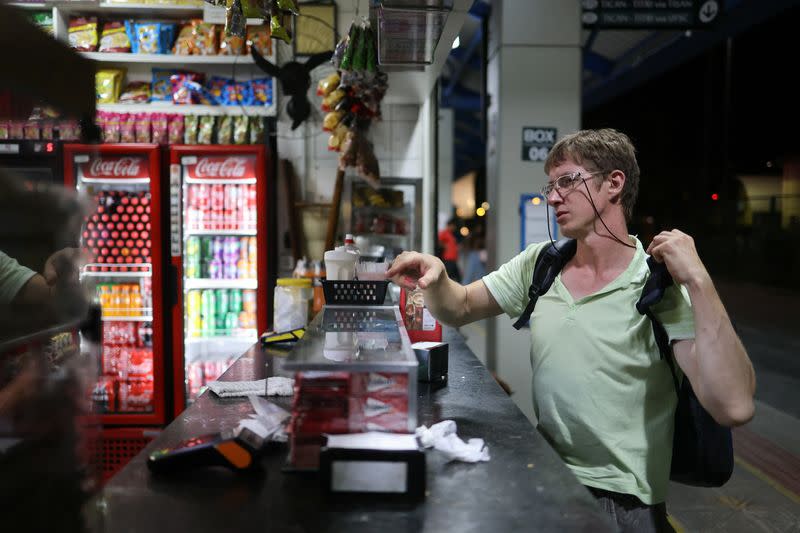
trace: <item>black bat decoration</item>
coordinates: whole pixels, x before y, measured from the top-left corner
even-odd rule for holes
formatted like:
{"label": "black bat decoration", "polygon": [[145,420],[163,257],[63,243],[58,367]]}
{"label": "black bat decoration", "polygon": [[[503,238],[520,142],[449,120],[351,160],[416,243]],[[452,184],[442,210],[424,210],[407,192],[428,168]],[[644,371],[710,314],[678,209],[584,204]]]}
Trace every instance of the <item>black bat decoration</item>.
{"label": "black bat decoration", "polygon": [[311,105],[306,95],[311,83],[310,71],[331,59],[333,50],[312,55],[304,64],[296,61],[291,61],[279,67],[267,60],[257,51],[255,47],[251,47],[251,54],[257,66],[269,75],[279,80],[284,94],[288,95],[287,111],[292,121],[292,131],[309,117],[311,110]]}

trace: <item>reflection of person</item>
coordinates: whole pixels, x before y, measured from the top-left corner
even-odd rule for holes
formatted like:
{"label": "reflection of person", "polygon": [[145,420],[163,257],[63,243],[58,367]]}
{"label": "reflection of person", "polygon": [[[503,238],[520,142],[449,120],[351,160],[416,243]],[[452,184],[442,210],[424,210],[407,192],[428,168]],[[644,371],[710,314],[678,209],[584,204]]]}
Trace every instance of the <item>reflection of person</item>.
{"label": "reflection of person", "polygon": [[[668,484],[676,397],[668,364],[660,358],[649,319],[636,313],[634,306],[649,274],[646,253],[665,263],[675,282],[654,310],[667,331],[679,366],[690,380],[700,402],[719,423],[730,426],[743,424],[753,416],[754,373],[745,349],[738,338],[690,236],[676,230],[658,233],[647,249],[626,231],[638,190],[639,169],[629,137],[612,129],[579,131],[557,142],[544,165],[549,180],[542,191],[555,213],[563,235],[577,240],[577,250],[546,294],[538,299],[531,322],[534,409],[540,430],[582,484],[587,486],[624,531],[670,531],[664,504]],[[492,273],[465,287],[449,279],[439,259],[414,252],[403,253],[386,274],[404,287],[421,286],[431,312],[443,323],[458,325],[503,313],[518,317],[528,302],[527,294],[536,257],[549,243],[534,244]]]}
{"label": "reflection of person", "polygon": [[460,283],[461,279],[460,271],[458,265],[458,242],[455,236],[455,232],[457,227],[456,220],[453,218],[449,219],[445,228],[440,231],[438,235],[439,245],[442,247],[441,258],[449,278]]}
{"label": "reflection of person", "polygon": [[78,283],[78,269],[84,253],[80,248],[65,248],[54,253],[46,261],[44,271],[41,275],[28,268],[21,265],[14,259],[0,251],[0,305],[6,306],[51,304],[57,286],[69,284],[74,285]]}

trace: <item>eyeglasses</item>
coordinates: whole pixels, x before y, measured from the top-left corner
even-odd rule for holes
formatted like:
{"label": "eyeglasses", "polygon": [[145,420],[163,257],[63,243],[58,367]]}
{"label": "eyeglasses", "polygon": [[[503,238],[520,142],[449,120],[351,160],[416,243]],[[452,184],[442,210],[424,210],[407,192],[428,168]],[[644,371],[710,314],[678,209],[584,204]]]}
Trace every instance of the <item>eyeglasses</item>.
{"label": "eyeglasses", "polygon": [[549,197],[550,193],[555,189],[559,191],[571,190],[573,188],[580,182],[584,181],[590,177],[596,175],[602,175],[606,173],[603,171],[597,171],[588,173],[575,172],[563,175],[548,183],[541,188],[541,193],[545,198]]}

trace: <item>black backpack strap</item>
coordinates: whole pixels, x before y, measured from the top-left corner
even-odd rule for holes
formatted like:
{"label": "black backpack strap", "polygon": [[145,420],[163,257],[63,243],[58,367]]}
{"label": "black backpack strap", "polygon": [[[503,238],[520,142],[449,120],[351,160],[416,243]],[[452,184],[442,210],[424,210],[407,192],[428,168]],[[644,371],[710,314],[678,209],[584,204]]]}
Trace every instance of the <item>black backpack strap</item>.
{"label": "black backpack strap", "polygon": [[676,392],[680,392],[680,385],[673,360],[674,357],[667,333],[663,325],[650,308],[660,302],[667,288],[673,284],[673,280],[664,263],[657,262],[653,257],[648,257],[647,263],[650,270],[650,274],[646,282],[636,306],[639,313],[647,316],[651,322],[655,339],[662,359],[666,360],[670,368]]}
{"label": "black backpack strap", "polygon": [[555,278],[565,265],[574,255],[577,247],[575,239],[562,239],[546,247],[536,259],[531,284],[528,291],[529,301],[522,314],[513,325],[515,329],[519,330],[528,322],[539,297],[545,294],[551,286]]}

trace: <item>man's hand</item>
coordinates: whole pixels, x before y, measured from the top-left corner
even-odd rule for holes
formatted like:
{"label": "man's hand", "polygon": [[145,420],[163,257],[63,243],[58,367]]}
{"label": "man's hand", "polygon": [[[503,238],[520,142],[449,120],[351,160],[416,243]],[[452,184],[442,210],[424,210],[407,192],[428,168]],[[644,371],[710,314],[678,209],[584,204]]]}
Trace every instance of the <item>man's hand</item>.
{"label": "man's hand", "polygon": [[418,288],[427,289],[447,278],[444,265],[440,259],[434,256],[415,252],[403,252],[393,260],[391,267],[386,271],[386,277],[398,285],[408,290],[412,290]]}
{"label": "man's hand", "polygon": [[80,248],[64,248],[52,254],[47,260],[44,267],[43,277],[49,286],[62,285],[77,285],[79,281],[79,277],[80,269],[89,261],[88,252]]}
{"label": "man's hand", "polygon": [[665,263],[670,274],[675,282],[682,285],[689,285],[696,284],[708,278],[708,273],[698,255],[692,237],[678,230],[659,232],[647,249],[647,253],[653,256],[657,261]]}

